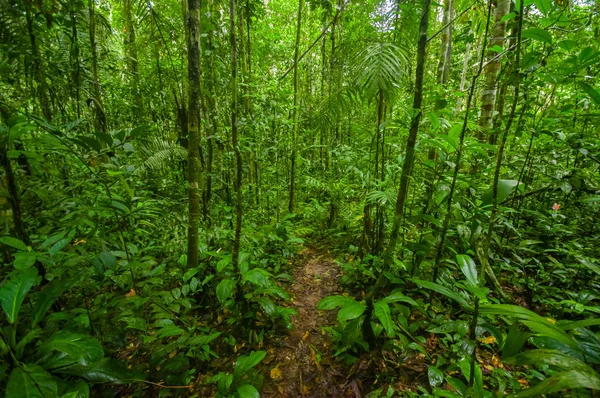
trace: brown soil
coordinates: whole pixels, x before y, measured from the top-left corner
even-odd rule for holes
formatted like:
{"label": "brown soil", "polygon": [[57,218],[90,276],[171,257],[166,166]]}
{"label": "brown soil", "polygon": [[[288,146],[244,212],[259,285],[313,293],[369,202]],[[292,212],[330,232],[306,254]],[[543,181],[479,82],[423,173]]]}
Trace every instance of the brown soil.
{"label": "brown soil", "polygon": [[322,327],[336,325],[336,311],[320,311],[316,309],[320,300],[328,295],[340,294],[340,287],[338,283],[339,267],[326,251],[310,247],[303,250],[294,261],[294,282],[290,287],[293,298],[292,307],[299,313],[293,317],[294,330],[287,335],[275,340],[268,349],[268,355],[264,362],[267,381],[263,389],[262,397],[311,397],[315,398],[328,397],[362,397],[359,382],[350,377],[351,371],[333,359],[332,343],[329,334],[322,331]]}

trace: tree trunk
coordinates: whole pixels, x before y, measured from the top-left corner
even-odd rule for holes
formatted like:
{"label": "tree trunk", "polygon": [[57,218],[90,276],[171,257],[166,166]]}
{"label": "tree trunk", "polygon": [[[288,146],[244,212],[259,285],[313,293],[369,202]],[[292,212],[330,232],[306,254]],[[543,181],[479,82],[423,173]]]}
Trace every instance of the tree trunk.
{"label": "tree trunk", "polygon": [[32,2],[25,0],[25,4],[27,28],[30,40],[34,79],[38,86],[34,90],[34,98],[37,93],[44,118],[48,121],[52,121],[52,114],[48,94],[48,88],[44,73],[42,60],[39,54],[37,43],[37,38],[35,34],[33,23],[33,18],[30,7]]}
{"label": "tree trunk", "polygon": [[[464,56],[462,74],[461,72],[460,92],[464,92],[466,83],[466,79],[469,63],[470,51],[471,43],[467,42],[466,44]],[[462,97],[459,97],[457,100],[455,115],[462,111]]]}
{"label": "tree trunk", "polygon": [[94,90],[94,98],[90,101],[94,103],[95,129],[103,133],[107,133],[107,128],[106,117],[104,110],[103,102],[98,75],[98,64],[97,47],[95,35],[95,19],[94,0],[88,0],[89,22],[89,33],[91,53],[93,86]]}
{"label": "tree trunk", "polygon": [[293,83],[294,87],[292,114],[293,127],[292,136],[291,165],[290,179],[289,200],[288,211],[293,214],[294,208],[295,182],[297,142],[297,137],[299,120],[298,109],[298,73],[299,49],[301,34],[302,11],[304,0],[299,0],[298,4],[297,23],[294,57],[294,79]]}
{"label": "tree trunk", "polygon": [[[493,61],[490,61],[499,54],[495,51],[489,49],[488,54],[489,61],[485,69],[485,84],[483,90],[481,108],[481,112],[479,120],[479,125],[482,130],[479,137],[480,141],[485,141],[491,129],[497,90],[497,77],[501,62],[499,58]],[[508,14],[510,7],[510,0],[498,0],[494,14],[494,26],[492,30],[489,48],[496,46],[503,47],[507,22],[501,19]]]}
{"label": "tree trunk", "polygon": [[444,5],[444,14],[442,24],[442,26],[446,26],[441,35],[441,40],[440,55],[437,70],[437,82],[443,86],[446,86],[448,80],[451,62],[452,38],[452,26],[451,22],[453,18],[453,0],[445,0]]}
{"label": "tree trunk", "polygon": [[125,25],[125,30],[124,43],[127,67],[130,74],[131,94],[134,107],[134,120],[141,115],[142,109],[142,101],[139,82],[138,64],[135,29],[132,12],[132,0],[124,0],[123,5],[123,13]]}
{"label": "tree trunk", "polygon": [[238,142],[238,136],[237,113],[238,102],[237,93],[238,89],[237,74],[237,53],[235,23],[235,0],[229,0],[230,26],[231,60],[231,73],[232,79],[231,96],[232,100],[231,107],[231,124],[232,142],[236,163],[236,173],[234,187],[236,198],[235,209],[236,207],[236,216],[235,233],[232,256],[232,264],[235,271],[238,267],[240,246],[241,230],[243,212],[242,211],[242,158]]}
{"label": "tree trunk", "polygon": [[199,38],[200,16],[200,0],[188,0],[188,27],[189,31],[188,58],[189,99],[188,130],[188,198],[189,202],[187,264],[188,268],[196,267],[198,263],[199,221],[200,215],[200,197],[199,193],[200,187],[200,133],[199,129],[200,123],[200,53]]}
{"label": "tree trunk", "polygon": [[410,176],[414,162],[416,141],[422,114],[423,85],[426,56],[427,34],[428,30],[430,6],[431,0],[423,0],[423,9],[420,24],[420,35],[418,44],[417,63],[415,78],[415,89],[413,103],[413,109],[417,112],[413,118],[407,140],[405,158],[402,169],[400,188],[398,192],[392,229],[388,246],[384,256],[384,264],[383,268],[387,270],[392,262],[399,234],[400,226],[404,217],[404,206],[408,190]]}

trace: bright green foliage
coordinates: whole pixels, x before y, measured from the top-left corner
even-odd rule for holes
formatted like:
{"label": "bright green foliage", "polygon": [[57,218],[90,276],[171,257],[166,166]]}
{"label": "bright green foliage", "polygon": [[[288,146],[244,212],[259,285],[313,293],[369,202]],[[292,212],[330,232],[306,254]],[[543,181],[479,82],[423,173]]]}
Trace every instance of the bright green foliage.
{"label": "bright green foliage", "polygon": [[[229,3],[213,0],[199,2],[199,85],[190,85],[186,1],[82,0],[0,1],[0,397],[180,396],[258,397],[265,386],[276,392],[278,380],[268,375],[287,343],[310,349],[311,374],[295,379],[284,372],[280,387],[301,383],[288,396],[324,392],[314,380],[337,373],[352,376],[338,383],[372,397],[591,397],[600,389],[600,171],[600,14],[596,1],[509,1],[508,14],[496,19],[497,2],[445,1],[431,3],[424,61],[422,109],[415,142],[408,142],[409,130],[418,113],[412,108],[415,91],[420,20],[425,2],[418,0],[310,0],[302,4],[302,24],[297,25],[297,0],[237,0],[234,8],[237,79],[232,78]],[[190,131],[199,131],[199,173],[191,188],[200,193],[197,264],[188,265],[188,207]],[[387,252],[407,146],[415,149],[395,252]],[[315,271],[301,261],[304,247],[323,251],[336,260],[310,259],[328,267],[326,274],[298,280],[299,270]],[[488,82],[496,82],[491,124],[484,133],[479,123]],[[292,147],[294,155],[294,214],[288,213]],[[233,261],[236,220],[243,215],[237,261]],[[497,23],[506,22],[504,40],[490,42]],[[301,322],[308,312],[317,329],[305,330]],[[237,148],[233,147],[232,113],[237,117]],[[436,78],[443,65],[449,66],[447,83]],[[303,293],[327,294],[298,303]],[[190,108],[189,88],[201,95]],[[298,66],[292,65],[298,32]],[[450,30],[444,25],[444,9],[450,13]]]}

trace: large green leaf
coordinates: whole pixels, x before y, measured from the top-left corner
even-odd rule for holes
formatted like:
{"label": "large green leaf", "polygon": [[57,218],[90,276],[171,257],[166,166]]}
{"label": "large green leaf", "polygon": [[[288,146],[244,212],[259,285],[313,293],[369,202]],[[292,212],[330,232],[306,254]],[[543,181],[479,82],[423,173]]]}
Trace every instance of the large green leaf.
{"label": "large green leaf", "polygon": [[465,254],[455,256],[459,265],[468,282],[473,286],[478,286],[479,283],[478,278],[477,268],[475,263],[471,257]]}
{"label": "large green leaf", "polygon": [[388,336],[392,338],[395,336],[395,326],[392,320],[389,305],[383,301],[379,301],[374,304],[374,312],[375,316],[379,319],[385,330]]}
{"label": "large green leaf", "polygon": [[35,305],[32,314],[32,326],[34,326],[41,321],[48,310],[59,296],[71,287],[73,281],[60,279],[57,278],[51,281],[42,291],[38,293]]}
{"label": "large green leaf", "polygon": [[536,7],[539,11],[545,15],[547,15],[552,9],[552,2],[549,0],[533,0],[534,3]]}
{"label": "large green leaf", "polygon": [[129,369],[126,362],[110,358],[104,358],[99,361],[86,366],[78,364],[68,367],[55,370],[53,371],[82,377],[90,382],[97,383],[125,383],[134,380],[141,380],[145,379],[145,374],[142,372],[137,372]]}
{"label": "large green leaf", "polygon": [[429,382],[432,387],[435,387],[443,383],[444,379],[443,373],[436,367],[432,365],[431,364],[428,368],[428,376]]}
{"label": "large green leaf", "polygon": [[588,373],[577,370],[571,370],[558,373],[534,386],[525,390],[509,395],[508,398],[518,398],[538,396],[544,395],[563,390],[579,388],[587,388],[596,390],[600,389],[600,379],[597,373],[593,374]]}
{"label": "large green leaf", "polygon": [[253,386],[249,384],[245,384],[240,386],[237,388],[237,393],[239,394],[240,398],[260,398],[260,394],[257,389]]}
{"label": "large green leaf", "polygon": [[600,105],[600,93],[595,89],[586,83],[580,81],[578,84],[594,102],[598,105]]}
{"label": "large green leaf", "polygon": [[11,374],[6,387],[6,397],[33,398],[52,398],[57,396],[58,392],[57,384],[53,377],[39,365],[26,364],[21,367],[16,367]]}
{"label": "large green leaf", "polygon": [[272,275],[265,270],[259,268],[255,268],[248,271],[243,274],[243,281],[248,281],[256,285],[263,287],[267,287],[271,285],[272,279],[271,281]]}
{"label": "large green leaf", "polygon": [[339,310],[337,317],[338,321],[342,322],[356,318],[363,314],[366,309],[366,305],[355,301],[346,305]]}
{"label": "large green leaf", "polygon": [[34,284],[37,276],[37,270],[34,268],[28,268],[15,273],[0,289],[0,302],[8,320],[11,324],[15,322],[25,296]]}
{"label": "large green leaf", "polygon": [[552,35],[547,31],[543,29],[534,27],[523,31],[522,33],[522,37],[531,39],[547,43],[548,44],[552,44]]}
{"label": "large green leaf", "polygon": [[0,237],[0,243],[10,246],[17,249],[25,252],[28,251],[27,245],[20,240],[9,236],[2,236],[4,237]]}
{"label": "large green leaf", "polygon": [[[42,356],[46,358],[47,368],[52,368],[61,365],[73,363],[78,363],[82,365],[88,365],[101,359],[105,356],[102,346],[98,340],[91,336],[82,334],[60,332],[53,335],[39,347],[39,351]],[[55,351],[59,353],[54,354]]]}
{"label": "large green leaf", "polygon": [[[516,180],[498,180],[497,199],[497,203],[499,204],[506,200],[515,189],[519,182]],[[492,185],[482,196],[482,206],[492,205],[493,187]]]}
{"label": "large green leaf", "polygon": [[235,362],[234,371],[233,375],[235,380],[238,380],[255,366],[263,360],[266,355],[266,351],[257,351],[251,353],[248,356],[244,355],[240,355]]}
{"label": "large green leaf", "polygon": [[594,373],[595,371],[588,365],[581,361],[556,350],[542,349],[536,349],[534,350],[529,350],[509,358],[502,359],[504,363],[519,365],[534,365],[538,366],[543,365],[553,366],[561,369],[562,370],[575,370]]}
{"label": "large green leaf", "polygon": [[439,285],[439,284],[427,281],[416,279],[412,279],[414,283],[422,287],[439,293],[455,301],[460,304],[464,308],[470,310],[472,309],[472,305],[463,297],[456,292],[444,286]]}
{"label": "large green leaf", "polygon": [[356,301],[349,297],[344,296],[340,295],[329,296],[324,298],[318,303],[317,308],[320,310],[332,310],[340,306],[345,306]]}
{"label": "large green leaf", "polygon": [[230,279],[223,279],[218,285],[216,289],[216,294],[219,301],[219,302],[223,303],[228,299],[230,298],[232,293],[235,286],[235,281],[234,281]]}
{"label": "large green leaf", "polygon": [[560,328],[546,319],[531,311],[517,305],[499,304],[481,305],[480,310],[480,314],[489,314],[509,316],[516,318],[522,323],[534,332],[554,339],[576,350],[580,351],[580,348],[576,341],[574,340]]}
{"label": "large green leaf", "polygon": [[418,305],[416,301],[400,292],[400,290],[396,289],[384,298],[381,301],[385,302],[389,304],[399,302],[403,302],[416,306]]}

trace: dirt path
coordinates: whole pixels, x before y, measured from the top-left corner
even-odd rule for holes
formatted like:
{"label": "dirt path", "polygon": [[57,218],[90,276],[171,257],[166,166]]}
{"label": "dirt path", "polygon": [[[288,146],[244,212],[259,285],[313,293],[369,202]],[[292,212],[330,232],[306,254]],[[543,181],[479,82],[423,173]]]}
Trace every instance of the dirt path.
{"label": "dirt path", "polygon": [[327,296],[341,293],[338,282],[339,268],[331,256],[324,250],[311,247],[302,250],[294,261],[294,282],[290,287],[293,298],[292,307],[299,313],[293,319],[294,329],[290,334],[277,340],[268,349],[268,355],[265,361],[267,375],[262,397],[311,397],[315,398],[328,397],[361,397],[356,382],[347,382],[348,370],[332,360],[333,354],[329,335],[322,332],[322,327],[336,325],[336,311],[317,311],[317,305],[321,299]]}

